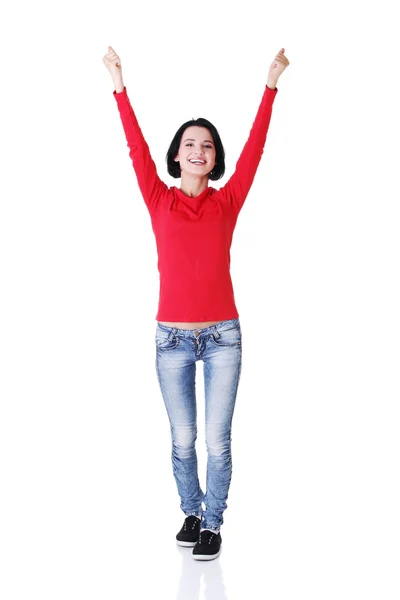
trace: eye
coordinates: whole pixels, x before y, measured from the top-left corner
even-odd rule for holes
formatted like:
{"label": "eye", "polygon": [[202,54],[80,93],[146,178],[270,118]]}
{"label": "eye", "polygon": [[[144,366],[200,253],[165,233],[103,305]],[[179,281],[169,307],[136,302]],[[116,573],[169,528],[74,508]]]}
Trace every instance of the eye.
{"label": "eye", "polygon": [[[210,145],[205,145],[206,148],[212,149],[212,146]],[[184,145],[189,146],[193,145],[194,144],[190,142],[191,143],[187,143]]]}

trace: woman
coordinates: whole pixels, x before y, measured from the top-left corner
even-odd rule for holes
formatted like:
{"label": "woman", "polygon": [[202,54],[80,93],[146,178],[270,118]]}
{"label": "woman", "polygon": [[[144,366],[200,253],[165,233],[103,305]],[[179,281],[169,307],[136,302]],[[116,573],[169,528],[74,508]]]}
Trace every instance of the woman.
{"label": "woman", "polygon": [[[225,173],[225,153],[219,134],[213,124],[202,118],[185,122],[177,131],[169,147],[166,158],[168,173],[175,178],[180,178],[180,187],[168,187],[158,176],[157,171],[129,100],[122,76],[121,60],[110,45],[103,61],[111,75],[115,89],[113,93],[118,107],[137,181],[150,215],[157,246],[160,289],[155,339],[157,376],[170,423],[172,443],[172,466],[185,518],[183,526],[176,536],[177,544],[192,547],[193,558],[200,560],[214,559],[220,554],[221,528],[232,472],[231,449],[231,425],[241,369],[242,351],[242,335],[230,274],[230,249],[237,218],[250,189],[263,152],[279,77],[289,64],[282,47],[270,66],[262,99],[248,139],[237,162],[235,171],[226,184],[218,190],[208,185],[209,180],[219,180]],[[199,359],[204,362],[206,444],[208,453],[207,466],[206,493],[201,490],[198,476],[195,444],[197,435],[195,385],[196,363]]]}

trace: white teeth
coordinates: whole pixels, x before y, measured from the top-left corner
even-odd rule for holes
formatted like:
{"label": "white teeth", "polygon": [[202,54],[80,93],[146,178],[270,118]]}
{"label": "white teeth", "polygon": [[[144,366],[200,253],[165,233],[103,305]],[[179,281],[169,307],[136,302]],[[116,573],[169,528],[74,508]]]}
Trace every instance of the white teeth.
{"label": "white teeth", "polygon": [[197,164],[205,164],[205,161],[193,160],[189,159],[189,162]]}

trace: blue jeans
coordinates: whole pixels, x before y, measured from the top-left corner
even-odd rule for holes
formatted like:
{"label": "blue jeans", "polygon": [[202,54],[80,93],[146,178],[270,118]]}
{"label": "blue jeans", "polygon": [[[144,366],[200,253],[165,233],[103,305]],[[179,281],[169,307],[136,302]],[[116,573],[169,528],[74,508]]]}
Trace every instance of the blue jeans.
{"label": "blue jeans", "polygon": [[[165,326],[157,322],[156,335],[156,365],[157,375],[170,423],[172,443],[172,466],[181,502],[180,506],[185,515],[195,514],[202,517],[201,527],[218,530],[223,522],[223,513],[227,506],[226,502],[232,474],[231,441],[231,426],[241,370],[242,356],[242,337],[239,317],[204,328],[188,330]],[[199,484],[197,458],[195,444],[197,436],[197,414],[195,384],[196,364],[200,360],[204,361],[205,431],[207,454],[206,495]]]}

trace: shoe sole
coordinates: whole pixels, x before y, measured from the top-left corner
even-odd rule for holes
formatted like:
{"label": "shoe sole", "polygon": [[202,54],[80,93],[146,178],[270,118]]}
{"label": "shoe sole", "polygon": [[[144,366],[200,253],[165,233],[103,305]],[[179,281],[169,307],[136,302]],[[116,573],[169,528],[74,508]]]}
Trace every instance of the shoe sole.
{"label": "shoe sole", "polygon": [[176,543],[181,546],[186,547],[194,547],[196,545],[197,541],[197,540],[193,542],[188,542],[177,540],[176,539]]}
{"label": "shoe sole", "polygon": [[221,551],[220,549],[216,554],[212,555],[198,555],[192,554],[194,560],[212,560],[216,558],[220,555]]}

